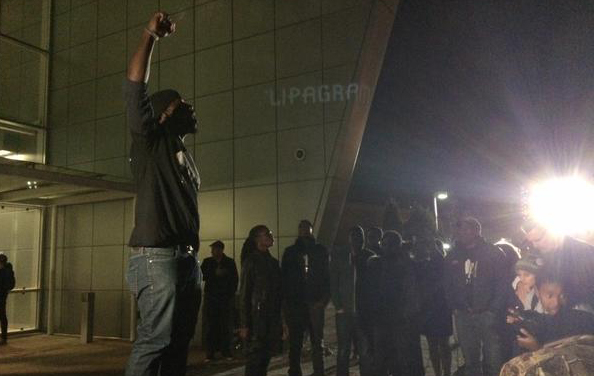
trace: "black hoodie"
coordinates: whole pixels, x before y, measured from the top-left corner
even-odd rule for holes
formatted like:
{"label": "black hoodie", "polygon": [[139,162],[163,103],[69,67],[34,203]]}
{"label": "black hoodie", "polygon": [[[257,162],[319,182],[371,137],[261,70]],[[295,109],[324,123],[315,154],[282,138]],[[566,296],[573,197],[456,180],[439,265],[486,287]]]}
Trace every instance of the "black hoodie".
{"label": "black hoodie", "polygon": [[[495,313],[503,313],[505,309],[508,288],[509,288],[503,253],[499,248],[481,239],[471,251],[458,245],[445,259],[444,278],[444,287],[449,307],[454,310],[471,310],[476,313],[488,311]],[[474,268],[471,274],[466,273],[470,262],[474,263]]]}
{"label": "black hoodie", "polygon": [[15,284],[15,280],[13,268],[11,263],[7,263],[4,268],[0,269],[0,297],[5,297],[8,293],[10,291],[14,288]]}
{"label": "black hoodie", "polygon": [[312,303],[329,300],[330,293],[329,257],[326,248],[322,245],[316,243],[314,238],[298,238],[293,246],[286,248],[282,258],[283,297],[287,302],[300,303]]}

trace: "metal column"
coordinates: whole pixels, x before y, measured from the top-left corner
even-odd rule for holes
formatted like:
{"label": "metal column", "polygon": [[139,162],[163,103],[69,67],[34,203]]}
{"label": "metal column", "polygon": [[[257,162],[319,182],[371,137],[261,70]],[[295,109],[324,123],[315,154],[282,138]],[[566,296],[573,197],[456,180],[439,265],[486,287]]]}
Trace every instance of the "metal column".
{"label": "metal column", "polygon": [[47,323],[47,334],[51,336],[54,332],[54,320],[53,315],[54,311],[56,267],[57,239],[57,212],[58,210],[57,206],[53,205],[50,212],[50,249],[49,272],[48,300]]}

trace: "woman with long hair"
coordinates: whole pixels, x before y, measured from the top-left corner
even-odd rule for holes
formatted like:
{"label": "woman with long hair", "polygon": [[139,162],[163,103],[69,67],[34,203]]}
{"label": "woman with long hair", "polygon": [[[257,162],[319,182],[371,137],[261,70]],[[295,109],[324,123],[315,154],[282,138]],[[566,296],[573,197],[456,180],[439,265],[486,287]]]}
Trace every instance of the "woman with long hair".
{"label": "woman with long hair", "polygon": [[259,225],[252,228],[242,250],[242,266],[240,296],[240,337],[247,343],[247,360],[245,372],[245,376],[265,376],[272,355],[280,348],[283,329],[281,314],[281,297],[282,293],[281,278],[281,272],[278,260],[271,255],[269,249],[274,245],[274,237],[266,225]]}
{"label": "woman with long hair", "polygon": [[260,232],[269,229],[264,225],[257,225],[250,230],[248,236],[245,240],[241,250],[240,256],[240,260],[242,265],[246,258],[252,251],[256,250],[256,238]]}

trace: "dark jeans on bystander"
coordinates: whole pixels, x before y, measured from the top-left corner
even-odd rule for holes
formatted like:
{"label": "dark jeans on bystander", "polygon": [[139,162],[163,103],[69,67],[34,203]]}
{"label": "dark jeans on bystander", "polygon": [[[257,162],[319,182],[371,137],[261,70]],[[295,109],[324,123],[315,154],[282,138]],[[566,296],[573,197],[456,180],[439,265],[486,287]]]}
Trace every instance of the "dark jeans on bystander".
{"label": "dark jeans on bystander", "polygon": [[231,323],[230,319],[233,305],[233,297],[225,296],[209,296],[207,293],[205,300],[205,306],[203,311],[206,315],[207,325],[206,329],[207,357],[212,358],[217,351],[221,352],[224,357],[231,357],[231,333],[230,329]]}
{"label": "dark jeans on bystander", "polygon": [[287,323],[289,331],[289,360],[290,364],[288,374],[290,376],[302,376],[301,363],[301,356],[305,331],[309,331],[312,350],[312,359],[314,374],[316,376],[324,376],[324,357],[322,345],[323,339],[325,304],[324,302],[311,303],[299,302],[291,302],[287,304]]}
{"label": "dark jeans on bystander", "polygon": [[281,347],[282,327],[280,314],[267,312],[264,309],[258,317],[253,317],[249,337],[246,343],[246,355],[245,376],[266,376],[271,357],[280,352]]}
{"label": "dark jeans on bystander", "polygon": [[6,311],[7,294],[4,294],[0,293],[0,342],[6,342],[7,338],[8,327],[8,323]]}
{"label": "dark jeans on bystander", "polygon": [[373,373],[372,366],[373,361],[371,348],[373,335],[372,330],[371,323],[364,321],[349,313],[341,313],[336,315],[336,326],[338,346],[337,355],[337,376],[349,376],[349,362],[351,351],[351,343],[355,341],[359,355],[360,376],[372,376]]}
{"label": "dark jeans on bystander", "polygon": [[400,321],[394,320],[394,323],[387,323],[375,326],[374,330],[373,375],[378,376],[396,375],[401,376],[425,376],[422,352],[420,341],[420,336],[417,323],[412,320],[405,321],[401,319]]}
{"label": "dark jeans on bystander", "polygon": [[[457,310],[454,315],[459,342],[465,359],[465,374],[475,376],[498,376],[500,372],[503,362],[498,315],[492,312],[486,311],[479,313],[473,313]],[[481,346],[482,352],[483,364],[481,364]]]}

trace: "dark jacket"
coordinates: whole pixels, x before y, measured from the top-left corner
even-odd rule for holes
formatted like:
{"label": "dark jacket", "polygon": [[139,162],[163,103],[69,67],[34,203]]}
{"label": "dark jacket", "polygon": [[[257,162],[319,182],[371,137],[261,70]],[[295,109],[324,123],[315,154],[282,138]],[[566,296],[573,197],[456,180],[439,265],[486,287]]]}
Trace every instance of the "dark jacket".
{"label": "dark jacket", "polygon": [[272,326],[279,330],[278,334],[280,335],[282,331],[281,320],[281,296],[282,292],[281,277],[281,273],[278,261],[268,252],[255,251],[250,253],[247,257],[242,267],[240,290],[240,325],[249,329],[251,333],[263,331],[270,332],[269,328]]}
{"label": "dark jacket", "polygon": [[219,263],[214,257],[207,257],[201,266],[202,271],[205,284],[205,294],[207,298],[215,298],[228,299],[234,296],[238,285],[238,274],[236,265],[233,259],[224,255]]}
{"label": "dark jacket", "polygon": [[588,312],[563,307],[555,316],[533,312],[526,320],[530,321],[527,323],[520,323],[518,327],[523,328],[533,335],[538,341],[542,345],[565,338],[577,335],[594,335],[594,315]]}
{"label": "dark jacket", "polygon": [[422,312],[426,314],[431,311],[438,310],[447,312],[447,303],[445,299],[445,293],[443,287],[443,281],[444,257],[436,250],[432,250],[431,258],[414,261],[415,272],[417,279],[417,286],[419,297],[419,306]]}
{"label": "dark jacket", "polygon": [[[524,304],[516,294],[516,292],[511,284],[507,290],[509,292],[507,293],[506,308],[511,309],[518,309],[521,311],[525,310]],[[536,291],[531,298],[529,311],[530,310],[534,311],[538,307],[539,301]]]}
{"label": "dark jacket", "polygon": [[[363,318],[368,318],[371,313],[371,301],[370,292],[373,282],[368,273],[368,261],[370,257],[374,256],[374,253],[367,249],[362,250],[356,258],[352,258],[349,247],[337,248],[332,257],[330,270],[331,278],[331,294],[333,304],[337,310],[343,309],[346,313],[356,314]],[[355,276],[355,268],[356,270],[356,279]]]}
{"label": "dark jacket", "polygon": [[[449,253],[445,260],[444,277],[444,287],[448,304],[452,310],[471,310],[476,313],[488,310],[495,313],[503,313],[507,302],[509,284],[505,269],[504,254],[499,248],[481,239],[473,249],[469,250],[457,245],[453,251]],[[475,272],[467,278],[465,267],[467,260],[476,264]]]}
{"label": "dark jacket", "polygon": [[550,266],[561,276],[565,295],[568,299],[569,306],[584,304],[585,303],[594,306],[594,246],[570,237],[564,237],[562,248],[554,252],[547,253],[544,257],[545,264]]}
{"label": "dark jacket", "polygon": [[15,284],[15,279],[14,274],[13,267],[11,263],[7,263],[4,268],[0,269],[0,299],[4,298],[5,299],[8,293],[14,288]]}
{"label": "dark jacket", "polygon": [[125,80],[124,91],[127,107],[127,119],[131,134],[130,164],[136,187],[135,223],[129,242],[130,247],[168,247],[178,245],[190,245],[198,250],[199,213],[197,196],[200,180],[195,164],[190,154],[186,149],[181,138],[168,132],[169,128],[158,124],[150,101],[147,95],[147,84]]}
{"label": "dark jacket", "polygon": [[414,261],[417,286],[419,307],[420,308],[419,323],[421,326],[421,333],[427,336],[434,337],[444,337],[452,334],[452,321],[451,310],[449,309],[444,290],[443,283],[444,256],[438,249],[432,249],[429,258]]}
{"label": "dark jacket", "polygon": [[544,315],[545,318],[540,337],[537,333],[537,338],[541,344],[544,344],[564,338],[576,335],[594,335],[594,315],[588,312],[572,309],[563,309],[555,316]]}
{"label": "dark jacket", "polygon": [[416,318],[419,314],[418,290],[416,281],[415,268],[409,257],[397,257],[397,255],[384,255],[382,256],[375,256],[370,258],[368,267],[373,286],[370,295],[372,296],[373,318],[375,323],[382,325],[394,325],[399,326],[406,325]]}
{"label": "dark jacket", "polygon": [[315,243],[315,239],[311,239],[311,244],[307,240],[298,238],[293,246],[286,248],[282,258],[283,296],[288,303],[293,303],[297,304],[306,303],[327,302],[330,298],[330,288],[329,259],[327,250],[323,245]]}

